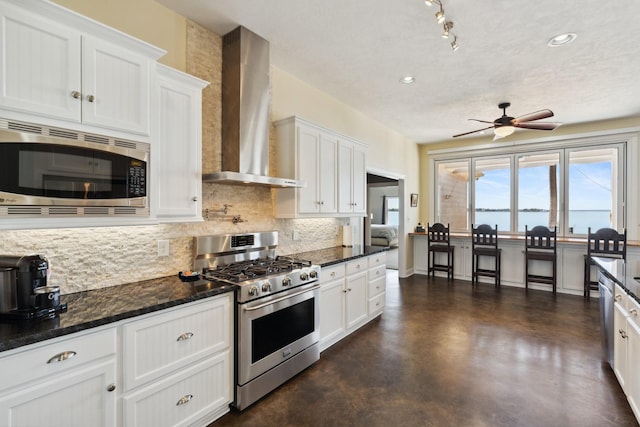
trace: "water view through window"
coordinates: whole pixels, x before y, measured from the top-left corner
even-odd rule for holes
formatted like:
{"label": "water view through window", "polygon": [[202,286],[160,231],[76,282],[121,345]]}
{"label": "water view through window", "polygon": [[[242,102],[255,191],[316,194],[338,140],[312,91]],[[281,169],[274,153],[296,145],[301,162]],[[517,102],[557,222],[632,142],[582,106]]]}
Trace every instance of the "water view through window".
{"label": "water view through window", "polygon": [[[500,232],[515,231],[524,232],[526,225],[530,229],[540,224],[551,228],[556,226],[562,235],[585,235],[590,227],[592,231],[605,227],[617,229],[623,218],[621,212],[622,200],[621,195],[622,181],[619,163],[622,157],[622,145],[612,145],[599,148],[568,149],[545,152],[516,154],[503,157],[468,159],[437,163],[437,217],[439,222],[450,223],[454,229],[469,230],[471,222],[475,225],[488,224],[493,227],[497,225]],[[473,207],[470,216],[467,206]]]}

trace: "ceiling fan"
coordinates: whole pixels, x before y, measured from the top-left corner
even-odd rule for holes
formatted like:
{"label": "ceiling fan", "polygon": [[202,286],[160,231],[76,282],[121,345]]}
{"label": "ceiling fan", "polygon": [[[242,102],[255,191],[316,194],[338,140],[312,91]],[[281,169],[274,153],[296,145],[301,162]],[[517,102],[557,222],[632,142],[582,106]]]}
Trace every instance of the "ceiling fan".
{"label": "ceiling fan", "polygon": [[532,122],[555,116],[551,110],[547,109],[542,110],[523,115],[515,118],[506,115],[506,109],[511,105],[509,102],[499,103],[498,107],[503,110],[503,115],[492,122],[476,119],[468,119],[479,122],[491,124],[491,126],[476,130],[455,135],[453,135],[454,138],[490,129],[494,129],[494,140],[506,137],[512,134],[516,128],[539,130],[555,130],[561,123],[545,122],[532,123]]}

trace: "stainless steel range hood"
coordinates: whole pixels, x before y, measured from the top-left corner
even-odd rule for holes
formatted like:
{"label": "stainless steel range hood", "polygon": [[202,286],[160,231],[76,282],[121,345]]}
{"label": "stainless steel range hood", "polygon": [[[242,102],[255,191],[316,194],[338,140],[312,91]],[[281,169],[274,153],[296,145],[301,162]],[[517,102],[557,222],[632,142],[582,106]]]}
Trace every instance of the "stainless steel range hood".
{"label": "stainless steel range hood", "polygon": [[222,88],[222,171],[203,175],[203,181],[232,184],[251,184],[278,187],[305,187],[307,183],[285,178],[269,177],[269,143],[270,73],[269,42],[244,27],[240,26],[223,37]]}

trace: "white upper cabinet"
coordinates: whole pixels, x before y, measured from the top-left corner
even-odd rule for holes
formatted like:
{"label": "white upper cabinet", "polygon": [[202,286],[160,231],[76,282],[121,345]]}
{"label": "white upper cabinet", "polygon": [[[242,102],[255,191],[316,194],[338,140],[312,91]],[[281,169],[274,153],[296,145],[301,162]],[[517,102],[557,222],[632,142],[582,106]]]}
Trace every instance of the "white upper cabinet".
{"label": "white upper cabinet", "polygon": [[344,213],[364,216],[366,213],[366,168],[365,164],[366,158],[366,147],[356,142],[345,140],[340,140],[338,158],[338,208],[340,213]]}
{"label": "white upper cabinet", "polygon": [[146,136],[150,134],[150,99],[155,60],[165,52],[67,10],[53,3],[36,1],[22,2],[2,0],[0,4],[0,107],[8,112],[2,115],[21,114],[10,118],[37,121],[33,116],[62,121],[46,123],[59,126],[87,125]]}
{"label": "white upper cabinet", "polygon": [[275,217],[280,218],[353,216],[365,213],[365,182],[366,146],[351,140],[333,131],[313,124],[296,117],[292,117],[275,123],[277,144],[276,151],[278,176],[307,182],[305,188],[277,188],[276,194]]}
{"label": "white upper cabinet", "polygon": [[155,129],[156,136],[153,151],[155,168],[156,198],[155,214],[162,222],[185,222],[202,220],[201,189],[201,152],[202,148],[201,137],[201,90],[209,84],[204,81],[158,64],[157,89],[157,107]]}

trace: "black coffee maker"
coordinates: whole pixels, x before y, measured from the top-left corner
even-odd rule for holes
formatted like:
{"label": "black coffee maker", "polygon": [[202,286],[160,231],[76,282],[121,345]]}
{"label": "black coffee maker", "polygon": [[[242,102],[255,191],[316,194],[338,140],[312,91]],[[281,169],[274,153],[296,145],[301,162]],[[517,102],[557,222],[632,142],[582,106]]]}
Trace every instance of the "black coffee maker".
{"label": "black coffee maker", "polygon": [[45,256],[39,255],[20,256],[8,255],[0,255],[0,268],[3,272],[0,276],[0,319],[32,319],[55,315],[58,312],[66,310],[67,304],[60,304],[60,291],[58,287],[52,286],[47,286],[47,272],[49,264]]}

